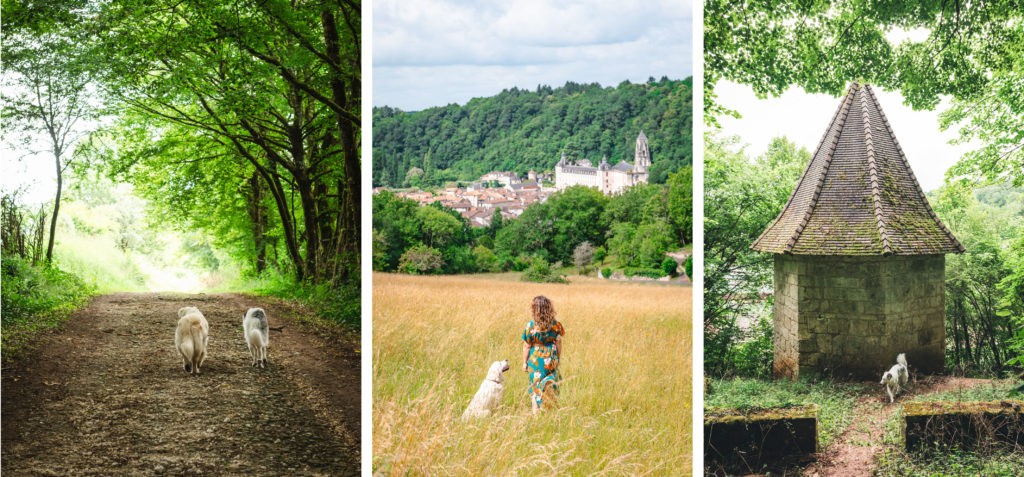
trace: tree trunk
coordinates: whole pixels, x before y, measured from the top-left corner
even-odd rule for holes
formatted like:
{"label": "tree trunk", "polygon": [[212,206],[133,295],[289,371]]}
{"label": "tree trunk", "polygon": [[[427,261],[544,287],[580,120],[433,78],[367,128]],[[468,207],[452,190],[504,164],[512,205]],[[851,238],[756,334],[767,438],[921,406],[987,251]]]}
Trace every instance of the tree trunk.
{"label": "tree trunk", "polygon": [[251,193],[249,199],[249,206],[247,207],[253,226],[253,235],[255,255],[255,269],[257,274],[262,273],[266,268],[266,247],[267,243],[266,236],[266,212],[263,203],[264,198],[263,187],[258,172],[254,172],[248,181]]}
{"label": "tree trunk", "polygon": [[284,191],[279,178],[276,174],[276,168],[277,164],[274,160],[270,160],[270,169],[265,173],[264,177],[267,181],[272,191],[285,234],[286,246],[290,257],[296,268],[296,277],[299,282],[306,278],[305,268],[298,245],[294,225],[294,217],[290,212],[284,195]]}
{"label": "tree trunk", "polygon": [[323,252],[318,231],[317,218],[318,212],[311,182],[306,170],[300,168],[294,176],[296,187],[299,193],[303,216],[304,229],[303,234],[306,241],[306,267],[309,275],[313,282],[318,282],[322,279],[321,258]]}
{"label": "tree trunk", "polygon": [[52,253],[54,245],[55,233],[59,210],[62,191],[62,171],[60,158],[61,152],[57,148],[54,152],[55,156],[57,185],[54,207],[51,219],[50,232],[46,254],[46,263],[48,267],[52,261]]}
{"label": "tree trunk", "polygon": [[[337,232],[346,234],[350,238],[342,242],[342,255],[358,261],[359,253],[360,181],[360,161],[354,125],[340,114],[336,114],[339,131],[339,138],[344,159],[344,178],[345,192],[339,195],[345,200],[341,203],[342,225],[344,230]],[[337,65],[341,65],[340,44],[334,12],[325,8],[321,13],[321,19],[324,31],[326,54],[329,60]],[[334,70],[329,81],[332,93],[332,100],[342,108],[350,108],[346,87],[346,83],[338,71]],[[353,97],[358,97],[360,87],[356,81],[351,82]],[[342,273],[347,275],[348,267],[342,267]],[[342,279],[348,279],[345,275]]]}

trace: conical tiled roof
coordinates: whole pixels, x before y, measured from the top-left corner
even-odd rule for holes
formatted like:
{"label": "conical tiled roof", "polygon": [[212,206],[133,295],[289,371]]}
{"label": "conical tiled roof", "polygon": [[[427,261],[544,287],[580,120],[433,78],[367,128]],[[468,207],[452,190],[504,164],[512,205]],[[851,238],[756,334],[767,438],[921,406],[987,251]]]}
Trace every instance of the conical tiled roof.
{"label": "conical tiled roof", "polygon": [[850,87],[784,209],[753,244],[752,248],[759,251],[808,255],[919,255],[963,252],[964,248],[934,213],[916,179],[870,86],[854,82]]}

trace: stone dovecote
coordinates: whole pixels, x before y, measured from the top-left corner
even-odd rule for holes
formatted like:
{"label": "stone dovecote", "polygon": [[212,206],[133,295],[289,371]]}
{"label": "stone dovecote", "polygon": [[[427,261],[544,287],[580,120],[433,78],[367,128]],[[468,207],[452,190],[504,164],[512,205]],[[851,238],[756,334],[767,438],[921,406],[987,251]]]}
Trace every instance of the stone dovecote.
{"label": "stone dovecote", "polygon": [[876,377],[895,362],[896,354],[905,352],[912,366],[923,371],[941,371],[944,365],[944,253],[963,253],[963,247],[933,212],[870,86],[852,83],[782,212],[752,245],[752,249],[775,254],[774,375],[795,378],[801,374],[830,373],[837,376]]}

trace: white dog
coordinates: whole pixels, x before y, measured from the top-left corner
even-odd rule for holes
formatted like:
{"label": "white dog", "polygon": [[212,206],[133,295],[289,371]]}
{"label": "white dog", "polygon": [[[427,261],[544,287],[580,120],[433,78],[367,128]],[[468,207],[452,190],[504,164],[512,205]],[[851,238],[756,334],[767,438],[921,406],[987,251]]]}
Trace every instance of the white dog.
{"label": "white dog", "polygon": [[488,417],[501,400],[504,392],[503,381],[503,373],[509,370],[508,360],[496,361],[490,366],[485,380],[481,383],[480,387],[466,410],[462,416],[463,420],[474,417]]}
{"label": "white dog", "polygon": [[265,312],[262,308],[250,308],[243,317],[243,333],[249,349],[252,360],[252,366],[265,367],[267,355],[267,347],[269,343],[269,326]]}
{"label": "white dog", "polygon": [[904,352],[900,353],[897,358],[897,363],[889,370],[883,374],[881,384],[885,384],[887,392],[890,398],[890,403],[894,402],[894,390],[897,395],[908,381],[908,367]]}
{"label": "white dog", "polygon": [[198,375],[202,364],[206,357],[209,329],[208,322],[199,310],[194,307],[183,307],[178,310],[179,318],[175,334],[175,344],[177,349],[182,356],[184,370],[192,374]]}

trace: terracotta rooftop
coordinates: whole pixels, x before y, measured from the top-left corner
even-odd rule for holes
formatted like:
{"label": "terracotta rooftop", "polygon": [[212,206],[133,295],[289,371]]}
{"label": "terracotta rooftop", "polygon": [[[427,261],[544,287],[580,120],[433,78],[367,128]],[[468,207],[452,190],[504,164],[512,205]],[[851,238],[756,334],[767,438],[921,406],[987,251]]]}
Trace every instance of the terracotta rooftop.
{"label": "terracotta rooftop", "polygon": [[750,247],[762,252],[814,255],[919,255],[963,252],[964,248],[939,219],[930,206],[870,86],[853,82],[783,210]]}

